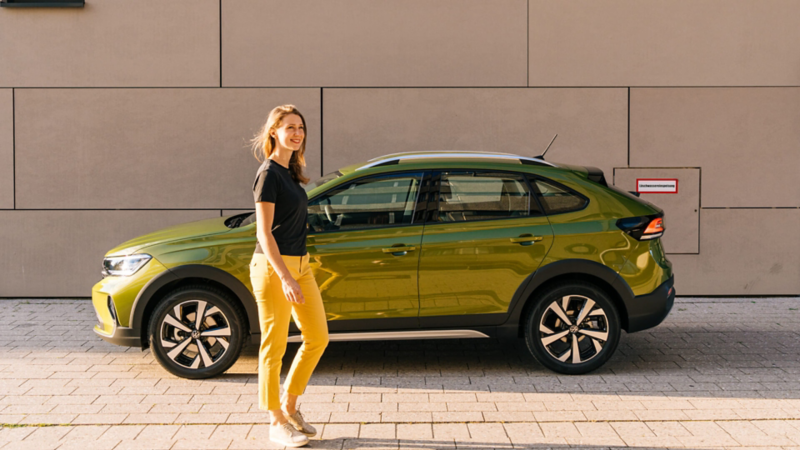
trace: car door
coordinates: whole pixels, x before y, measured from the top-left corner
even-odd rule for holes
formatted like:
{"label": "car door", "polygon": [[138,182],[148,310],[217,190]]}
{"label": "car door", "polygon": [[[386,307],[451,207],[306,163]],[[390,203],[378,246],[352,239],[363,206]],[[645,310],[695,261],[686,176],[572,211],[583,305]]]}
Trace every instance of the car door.
{"label": "car door", "polygon": [[307,243],[311,266],[321,291],[331,331],[346,331],[417,328],[419,307],[417,275],[423,224],[416,217],[415,210],[424,176],[423,171],[415,171],[363,177],[343,184],[309,201],[309,235]]}
{"label": "car door", "polygon": [[428,327],[496,325],[503,322],[514,293],[528,275],[537,269],[552,245],[553,235],[549,221],[542,211],[525,176],[511,171],[477,170],[442,170],[433,175],[433,186],[439,206],[428,217],[423,235],[419,274],[420,308],[420,326]]}

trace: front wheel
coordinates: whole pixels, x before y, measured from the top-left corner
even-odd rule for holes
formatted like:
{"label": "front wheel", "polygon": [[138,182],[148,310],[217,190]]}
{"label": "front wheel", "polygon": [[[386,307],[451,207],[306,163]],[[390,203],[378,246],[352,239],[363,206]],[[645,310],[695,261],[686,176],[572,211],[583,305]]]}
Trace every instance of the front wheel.
{"label": "front wheel", "polygon": [[529,310],[524,323],[525,339],[528,348],[536,360],[549,369],[562,374],[582,374],[590,372],[602,366],[613,354],[618,344],[620,335],[620,322],[617,309],[604,291],[591,284],[580,282],[568,282],[553,287],[535,298],[533,308]]}
{"label": "front wheel", "polygon": [[220,374],[230,368],[238,358],[244,343],[244,325],[243,316],[237,304],[226,293],[208,286],[196,285],[179,288],[166,295],[159,304],[151,317],[148,330],[150,347],[159,364],[172,374],[183,378],[196,379],[209,378]]}

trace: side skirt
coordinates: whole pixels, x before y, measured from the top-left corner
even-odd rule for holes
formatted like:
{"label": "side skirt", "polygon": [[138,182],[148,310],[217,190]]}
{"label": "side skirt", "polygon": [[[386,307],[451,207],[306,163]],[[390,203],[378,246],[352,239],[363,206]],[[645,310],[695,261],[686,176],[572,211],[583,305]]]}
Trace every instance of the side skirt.
{"label": "side skirt", "polygon": [[[329,341],[370,341],[399,340],[434,339],[453,339],[476,338],[489,338],[490,336],[479,331],[473,330],[428,330],[424,331],[396,331],[374,332],[329,333]],[[293,343],[297,343],[302,342],[302,335],[294,335],[288,337],[288,342]]]}

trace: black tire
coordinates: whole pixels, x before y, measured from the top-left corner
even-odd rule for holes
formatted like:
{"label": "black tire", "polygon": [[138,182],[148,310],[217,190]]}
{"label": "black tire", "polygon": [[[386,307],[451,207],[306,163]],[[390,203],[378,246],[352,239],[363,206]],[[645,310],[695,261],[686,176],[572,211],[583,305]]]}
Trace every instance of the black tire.
{"label": "black tire", "polygon": [[[534,358],[545,367],[562,374],[585,374],[602,366],[613,354],[619,342],[620,332],[620,322],[617,309],[604,291],[596,286],[586,282],[577,281],[560,283],[533,298],[533,307],[528,310],[524,325],[524,335],[527,346]],[[582,312],[583,316],[581,324],[576,323]],[[562,317],[569,319],[568,324]]]}
{"label": "black tire", "polygon": [[[226,293],[213,287],[200,285],[192,285],[179,288],[167,294],[159,303],[149,320],[148,335],[151,349],[156,359],[164,369],[176,376],[191,379],[203,379],[213,377],[224,372],[232,366],[238,358],[244,344],[245,324],[244,315],[236,302]],[[202,306],[204,313],[199,329],[196,325],[197,311]]]}

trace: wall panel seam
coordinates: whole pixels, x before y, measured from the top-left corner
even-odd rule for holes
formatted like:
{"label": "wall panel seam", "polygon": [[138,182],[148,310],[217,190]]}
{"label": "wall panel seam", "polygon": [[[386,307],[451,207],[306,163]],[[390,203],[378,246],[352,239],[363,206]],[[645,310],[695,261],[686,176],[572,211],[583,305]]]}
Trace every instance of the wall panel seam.
{"label": "wall panel seam", "polygon": [[800,207],[790,206],[779,206],[775,207],[763,206],[749,206],[727,207],[714,207],[710,206],[708,207],[701,207],[701,209],[712,209],[716,210],[729,209],[733,210],[738,209],[783,209],[787,210],[800,209]]}
{"label": "wall panel seam", "polygon": [[16,127],[15,112],[15,89],[12,89],[12,201],[13,209],[16,209],[16,160],[15,156],[16,152],[16,140],[15,131]]}
{"label": "wall panel seam", "polygon": [[252,208],[230,207],[216,207],[212,208],[17,208],[13,210],[8,209],[4,211],[34,212],[73,211],[206,211],[229,210],[252,210]]}
{"label": "wall panel seam", "polygon": [[527,0],[526,5],[526,54],[526,86],[530,88],[530,0]]}
{"label": "wall panel seam", "polygon": [[323,130],[324,124],[324,87],[320,87],[320,176],[324,176],[324,134]]}
{"label": "wall panel seam", "polygon": [[[152,90],[165,89],[182,89],[186,90],[197,89],[220,89],[216,84],[207,86],[90,86],[46,86],[42,87],[30,86],[0,87],[0,89],[9,89],[52,90],[97,90],[101,89],[106,90],[137,89],[148,89]],[[291,86],[285,87],[263,86],[256,86],[252,87],[248,86],[246,87],[224,87],[230,89],[310,89],[316,87],[303,87]]]}
{"label": "wall panel seam", "polygon": [[[90,87],[84,86],[0,86],[0,89],[63,90],[86,90],[103,89],[107,90],[118,89],[183,89],[187,90],[194,89],[311,89],[321,89],[320,85],[298,86],[263,86],[259,85],[247,86],[219,86],[214,85],[210,86],[94,86]],[[495,86],[491,85],[477,86],[435,86],[410,85],[406,86],[324,86],[329,89],[632,89],[656,88],[675,89],[688,88],[683,86],[659,87],[600,86]],[[753,88],[757,87],[768,88],[800,88],[799,86],[735,86],[737,88]],[[692,88],[733,88],[734,86],[698,86]]]}
{"label": "wall panel seam", "polygon": [[698,246],[698,255],[701,251],[702,222],[701,217],[703,208],[702,205],[702,178],[702,167],[698,167],[699,172],[698,177],[698,205],[697,224],[698,234],[697,232]]}
{"label": "wall panel seam", "polygon": [[222,0],[219,0],[219,22],[218,20],[219,28],[219,66],[220,82],[219,87],[221,88],[223,86],[222,81],[222,69],[223,71],[222,62]]}
{"label": "wall panel seam", "polygon": [[61,297],[35,296],[30,297],[22,296],[0,296],[0,300],[24,300],[28,299],[43,300],[72,300],[91,301],[91,297],[80,297],[70,296],[66,298],[62,296]]}

